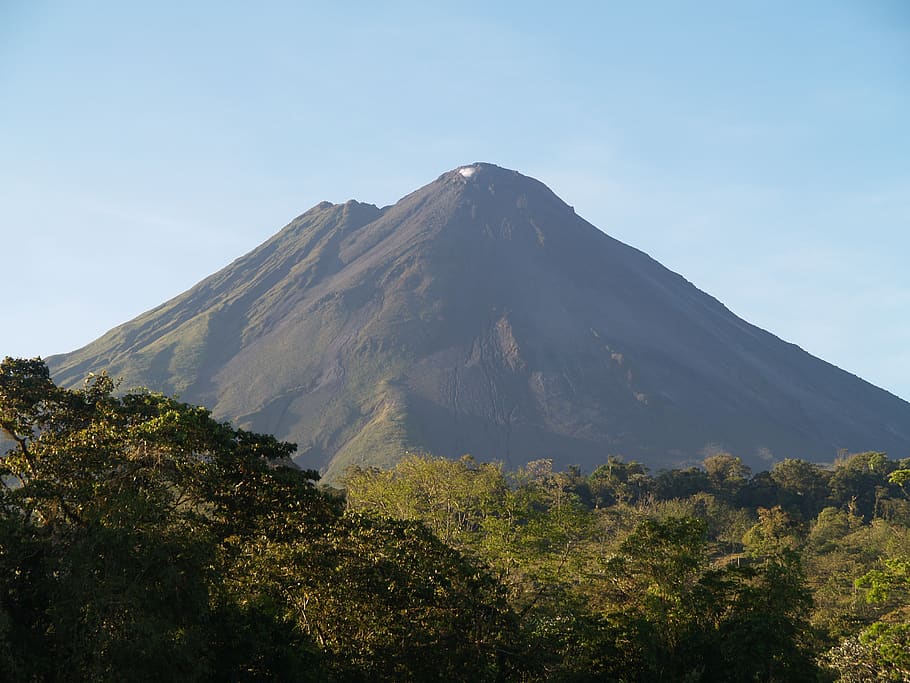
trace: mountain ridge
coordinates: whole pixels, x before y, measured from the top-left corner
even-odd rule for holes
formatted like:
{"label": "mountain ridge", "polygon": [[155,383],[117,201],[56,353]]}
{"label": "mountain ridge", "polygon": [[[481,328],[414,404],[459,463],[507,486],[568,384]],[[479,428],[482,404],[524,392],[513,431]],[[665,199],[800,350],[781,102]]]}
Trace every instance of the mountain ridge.
{"label": "mountain ridge", "polygon": [[465,452],[514,465],[543,456],[587,466],[619,453],[659,467],[692,462],[711,450],[729,450],[758,466],[786,456],[831,461],[839,449],[910,450],[910,404],[737,317],[726,306],[641,251],[617,241],[583,219],[541,182],[491,164],[477,163],[450,170],[392,205],[381,208],[351,200],[343,204],[319,203],[256,248],[188,290],[72,353],[47,359],[59,382],[70,385],[105,367],[128,385],[141,384],[212,407],[216,415],[299,443],[301,465],[320,467],[333,479],[348,465],[391,465],[407,450],[425,450],[455,457]]}

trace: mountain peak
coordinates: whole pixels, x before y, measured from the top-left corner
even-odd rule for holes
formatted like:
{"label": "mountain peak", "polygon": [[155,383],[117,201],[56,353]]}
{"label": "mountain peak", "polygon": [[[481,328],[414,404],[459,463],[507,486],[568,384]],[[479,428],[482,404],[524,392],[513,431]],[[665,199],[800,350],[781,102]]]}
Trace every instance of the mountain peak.
{"label": "mountain peak", "polygon": [[465,179],[475,178],[484,181],[509,180],[521,182],[521,181],[544,185],[533,178],[525,175],[515,170],[503,167],[487,162],[475,162],[468,164],[459,166],[443,174],[441,178],[460,176]]}
{"label": "mountain peak", "polygon": [[512,176],[514,175],[521,176],[521,174],[514,170],[505,168],[488,162],[476,162],[464,165],[456,168],[448,173],[457,173],[466,178],[471,177],[479,173],[483,173],[489,176]]}
{"label": "mountain peak", "polygon": [[451,173],[457,172],[467,177],[478,171],[484,170],[489,172],[510,173],[515,173],[517,172],[488,162],[478,162],[480,161],[459,166],[448,172]]}

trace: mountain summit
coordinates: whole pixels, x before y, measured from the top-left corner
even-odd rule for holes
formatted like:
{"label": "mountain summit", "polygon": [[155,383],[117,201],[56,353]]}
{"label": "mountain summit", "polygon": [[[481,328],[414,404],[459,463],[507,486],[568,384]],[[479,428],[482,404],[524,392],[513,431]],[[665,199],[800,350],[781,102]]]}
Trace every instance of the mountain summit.
{"label": "mountain summit", "polygon": [[385,209],[357,202],[317,204],[253,251],[172,300],[112,330],[83,349],[48,359],[58,383],[76,385],[89,371],[107,370],[130,386],[143,385],[212,407],[216,416],[299,443],[298,462],[336,477],[350,464],[390,466],[409,450],[501,460],[511,467],[542,457],[589,467],[617,453],[659,468],[695,461],[716,450],[728,450],[759,468],[785,456],[831,461],[839,450],[884,450],[899,458],[910,452],[910,404],[738,318],[717,301],[643,253],[613,239],[585,221],[543,184],[513,171],[479,163],[454,169]]}

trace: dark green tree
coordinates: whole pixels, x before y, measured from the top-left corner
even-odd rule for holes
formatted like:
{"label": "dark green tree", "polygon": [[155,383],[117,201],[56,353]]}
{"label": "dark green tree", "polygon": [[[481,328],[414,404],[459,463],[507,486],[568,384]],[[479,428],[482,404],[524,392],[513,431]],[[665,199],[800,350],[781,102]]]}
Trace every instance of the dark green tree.
{"label": "dark green tree", "polygon": [[591,501],[596,507],[606,507],[619,503],[636,503],[646,498],[654,489],[653,479],[648,475],[647,468],[634,461],[626,463],[620,458],[610,455],[606,464],[598,466],[587,478],[587,484],[590,491]]}
{"label": "dark green tree", "polygon": [[[227,651],[239,665],[235,673],[251,670],[258,655],[280,658],[283,651],[306,652],[310,645],[283,626],[278,614],[236,610],[236,596],[223,591],[220,579],[227,559],[220,546],[224,531],[242,528],[257,509],[269,506],[273,491],[262,487],[255,505],[226,473],[244,471],[246,483],[264,479],[277,482],[293,471],[294,504],[307,505],[319,498],[308,473],[271,466],[286,459],[292,448],[270,438],[253,436],[212,420],[207,411],[155,394],[143,392],[114,396],[114,384],[105,374],[90,378],[83,389],[71,391],[56,387],[42,361],[5,359],[0,366],[0,428],[13,445],[3,459],[4,484],[2,515],[3,611],[13,616],[4,635],[9,651],[29,653],[23,661],[13,663],[26,677],[47,680],[173,679],[194,680],[217,678]],[[220,618],[231,612],[235,621],[233,633],[248,615],[273,636],[271,641],[248,643],[248,651],[239,651],[236,637],[226,642]],[[283,672],[291,679],[309,679],[303,670]]]}
{"label": "dark green tree", "polygon": [[745,487],[751,474],[750,468],[743,464],[741,459],[728,453],[719,453],[705,458],[703,464],[711,487],[710,491],[725,501],[733,501]]}
{"label": "dark green tree", "polygon": [[890,473],[898,468],[896,463],[890,460],[885,453],[875,452],[865,452],[852,455],[835,463],[829,482],[831,498],[837,506],[851,509],[868,520],[880,514],[880,504],[882,499],[891,495],[891,488],[895,487],[889,480]]}
{"label": "dark green tree", "polygon": [[818,465],[797,459],[786,459],[774,464],[770,473],[771,478],[778,485],[778,504],[791,513],[798,513],[803,521],[807,521],[816,516],[825,506],[828,498],[830,473]]}
{"label": "dark green tree", "polygon": [[104,375],[90,378],[82,390],[57,388],[42,361],[5,359],[0,367],[0,426],[12,446],[3,458],[0,520],[0,652],[6,657],[4,674],[18,680],[269,680],[296,681],[453,678],[494,679],[513,666],[513,624],[500,587],[487,571],[437,539],[425,526],[344,514],[343,502],[315,488],[316,473],[297,469],[288,460],[295,447],[215,421],[206,410],[146,391],[116,395],[114,383]]}

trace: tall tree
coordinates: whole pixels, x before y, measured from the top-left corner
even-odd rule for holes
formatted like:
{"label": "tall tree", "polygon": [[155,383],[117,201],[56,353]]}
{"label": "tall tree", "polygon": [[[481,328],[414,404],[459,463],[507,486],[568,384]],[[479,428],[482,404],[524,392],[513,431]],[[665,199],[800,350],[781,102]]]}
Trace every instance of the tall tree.
{"label": "tall tree", "polygon": [[486,571],[434,537],[424,526],[343,514],[342,502],[315,488],[316,473],[293,468],[288,459],[295,446],[220,424],[206,410],[146,391],[114,395],[115,384],[104,375],[91,378],[82,390],[57,388],[42,361],[6,359],[0,366],[0,426],[13,445],[2,461],[4,486],[0,502],[0,650],[8,659],[5,671],[22,680],[358,680],[378,678],[429,679],[432,671],[447,680],[462,673],[475,680],[493,679],[511,666],[513,628],[500,586]]}

